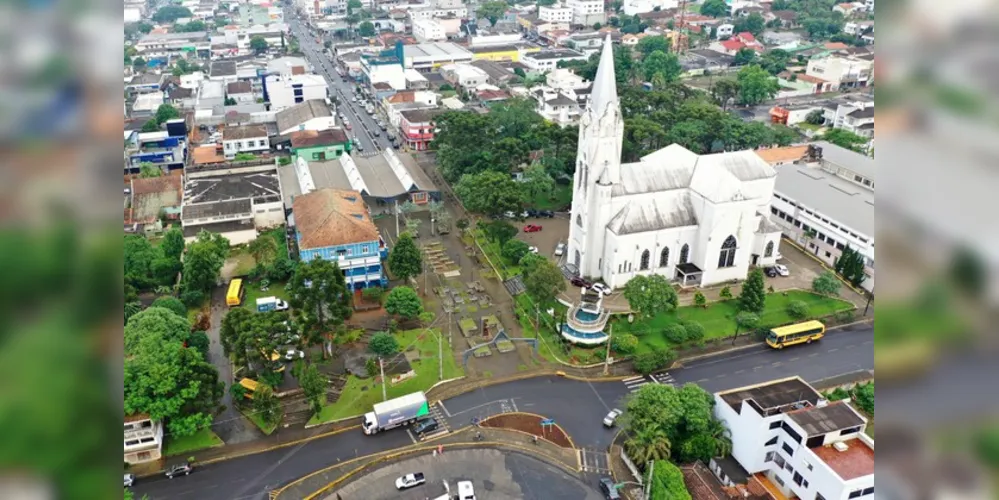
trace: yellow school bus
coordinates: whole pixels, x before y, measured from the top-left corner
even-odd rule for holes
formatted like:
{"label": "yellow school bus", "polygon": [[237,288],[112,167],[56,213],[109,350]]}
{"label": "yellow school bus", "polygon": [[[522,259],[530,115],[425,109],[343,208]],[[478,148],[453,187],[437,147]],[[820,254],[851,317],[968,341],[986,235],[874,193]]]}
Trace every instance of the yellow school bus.
{"label": "yellow school bus", "polygon": [[773,348],[780,349],[786,346],[802,343],[810,343],[823,337],[825,332],[825,328],[824,324],[818,321],[808,321],[802,323],[771,329],[766,338],[766,343]]}
{"label": "yellow school bus", "polygon": [[243,299],[244,292],[241,279],[233,279],[230,283],[227,294],[226,301],[228,306],[233,307],[240,306]]}
{"label": "yellow school bus", "polygon": [[249,399],[253,399],[253,394],[256,390],[259,384],[255,381],[251,379],[247,378],[240,379],[240,385],[244,387],[246,390],[244,393],[244,397]]}

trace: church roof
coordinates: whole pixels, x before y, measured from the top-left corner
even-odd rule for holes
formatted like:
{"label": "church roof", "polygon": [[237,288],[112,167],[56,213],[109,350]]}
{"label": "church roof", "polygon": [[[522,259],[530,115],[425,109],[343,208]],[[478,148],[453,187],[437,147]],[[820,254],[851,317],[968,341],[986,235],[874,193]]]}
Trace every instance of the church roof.
{"label": "church roof", "polygon": [[602,116],[607,107],[612,105],[616,106],[618,103],[618,96],[616,90],[616,80],[614,68],[614,58],[610,34],[608,34],[603,45],[597,72],[593,81],[591,99],[591,109],[595,112],[595,116]]}
{"label": "church roof", "polygon": [[688,193],[682,193],[677,196],[663,197],[658,197],[654,200],[638,200],[628,203],[608,224],[608,228],[615,233],[620,235],[660,230],[670,228],[693,226],[698,224],[695,212]]}

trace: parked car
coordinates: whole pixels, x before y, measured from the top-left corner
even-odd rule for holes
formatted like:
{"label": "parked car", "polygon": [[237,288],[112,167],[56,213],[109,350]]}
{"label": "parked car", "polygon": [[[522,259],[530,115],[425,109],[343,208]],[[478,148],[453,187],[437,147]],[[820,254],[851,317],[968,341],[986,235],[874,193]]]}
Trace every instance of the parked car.
{"label": "parked car", "polygon": [[776,264],[772,267],[776,270],[777,274],[783,277],[786,277],[790,275],[789,269],[785,266],[781,264]]}
{"label": "parked car", "polygon": [[125,475],[124,473],[124,487],[132,487],[134,483],[135,479],[135,475],[126,473]]}
{"label": "parked car", "polygon": [[373,131],[372,129],[372,134],[376,137],[380,136],[380,132],[378,129],[374,129]]}
{"label": "parked car", "polygon": [[540,232],[542,230],[542,226],[539,225],[529,224],[525,226],[524,225],[523,231],[526,233]]}
{"label": "parked car", "polygon": [[537,254],[539,253],[539,251],[538,247],[534,246],[529,246],[529,249],[530,253]]}
{"label": "parked car", "polygon": [[459,481],[457,484],[458,489],[458,493],[457,500],[475,500],[475,496],[473,484],[471,481]]}
{"label": "parked car", "polygon": [[189,475],[192,470],[192,468],[190,464],[186,462],[176,464],[168,468],[165,473],[166,477],[172,479],[177,476],[182,475]]}
{"label": "parked car", "polygon": [[546,218],[553,218],[554,216],[554,212],[549,210],[542,210],[537,212],[537,217]]}
{"label": "parked car", "polygon": [[508,219],[512,219],[516,218],[517,214],[515,212],[511,211],[507,211],[504,213],[504,217]]}
{"label": "parked car", "polygon": [[352,103],[356,103],[357,101],[357,97],[352,95],[351,100]]}
{"label": "parked car", "polygon": [[358,142],[354,144],[357,151],[362,152],[364,151],[364,147],[363,147],[362,143]]}
{"label": "parked car", "polygon": [[426,482],[424,473],[420,472],[408,474],[398,478],[395,483],[397,489],[402,490],[414,487],[425,483]]}
{"label": "parked car", "polygon": [[611,291],[612,291],[610,287],[605,284],[601,283],[593,283],[589,288],[595,292],[600,294],[604,296],[610,295]]}
{"label": "parked car", "polygon": [[301,359],[305,357],[305,355],[303,351],[295,349],[288,349],[285,354],[285,360],[292,361],[296,359]]}
{"label": "parked car", "polygon": [[566,244],[561,242],[557,244],[554,254],[556,256],[560,256],[564,255],[566,248]]}
{"label": "parked car", "polygon": [[604,495],[607,500],[620,500],[621,498],[620,493],[618,492],[614,482],[611,478],[604,477],[599,480],[599,487],[601,491]]}
{"label": "parked car", "polygon": [[440,426],[436,419],[432,418],[426,418],[428,419],[421,420],[416,423],[413,428],[413,432],[418,435],[422,434],[436,430]]}
{"label": "parked car", "polygon": [[593,284],[581,277],[575,277],[571,279],[571,284],[578,287],[584,288],[588,288]]}
{"label": "parked car", "polygon": [[524,216],[527,217],[537,217],[539,212],[535,209],[528,209],[524,211]]}
{"label": "parked car", "polygon": [[623,413],[622,410],[614,408],[608,413],[603,420],[603,425],[609,428],[614,426],[618,417]]}

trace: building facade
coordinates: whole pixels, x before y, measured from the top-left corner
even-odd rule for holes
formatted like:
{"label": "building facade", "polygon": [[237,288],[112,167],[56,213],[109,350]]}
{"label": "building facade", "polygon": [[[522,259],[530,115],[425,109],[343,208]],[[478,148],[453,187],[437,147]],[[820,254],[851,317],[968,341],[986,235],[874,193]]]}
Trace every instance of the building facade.
{"label": "building facade", "polygon": [[446,39],[444,27],[439,23],[433,19],[420,19],[414,21],[412,25],[413,36],[421,43],[441,41]]}
{"label": "building facade", "polygon": [[567,61],[585,60],[589,58],[583,53],[567,49],[559,49],[555,50],[545,50],[534,52],[521,54],[520,62],[532,71],[542,73],[546,73],[555,70],[559,62]]}
{"label": "building facade", "polygon": [[268,75],[265,80],[264,91],[265,97],[270,104],[270,111],[280,111],[311,99],[325,99],[329,97],[328,85],[322,76],[311,74],[298,74],[296,75]]}
{"label": "building facade", "polygon": [[576,25],[591,26],[596,23],[606,23],[606,18],[604,8],[604,2],[601,0],[568,0],[567,5],[573,12],[572,23]]}
{"label": "building facade", "polygon": [[434,127],[433,116],[436,114],[430,110],[413,110],[400,112],[400,130],[403,142],[408,149],[415,151],[423,151],[427,150],[434,137]]}
{"label": "building facade", "polygon": [[128,464],[135,464],[160,460],[163,441],[163,427],[161,422],[153,421],[148,415],[141,414],[124,417],[124,462]]}
{"label": "building facade", "polygon": [[559,23],[571,23],[573,19],[573,9],[562,3],[558,3],[550,6],[540,6],[538,9],[538,16],[540,20],[548,22]]}
{"label": "building facade", "polygon": [[260,125],[245,125],[243,126],[227,127],[223,130],[222,139],[224,156],[228,159],[233,159],[237,154],[244,153],[254,154],[265,152],[269,152],[270,148],[269,137],[266,126]]}
{"label": "building facade", "polygon": [[581,117],[568,248],[569,270],[589,278],[599,278],[614,288],[623,286],[634,276],[660,274],[685,286],[709,285],[745,279],[751,265],[771,265],[779,256],[780,230],[768,220],[767,210],[772,199],[776,172],[752,151],[698,155],[676,144],[645,156],[639,162],[622,165],[623,119],[616,90],[610,37],[605,42],[588,106]]}

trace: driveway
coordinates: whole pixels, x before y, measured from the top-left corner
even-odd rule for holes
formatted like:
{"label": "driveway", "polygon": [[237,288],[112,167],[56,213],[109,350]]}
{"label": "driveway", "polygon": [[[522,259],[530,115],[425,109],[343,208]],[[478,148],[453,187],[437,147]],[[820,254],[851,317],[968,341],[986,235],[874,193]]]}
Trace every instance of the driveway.
{"label": "driveway", "polygon": [[219,373],[219,379],[226,385],[222,400],[225,410],[216,416],[213,425],[213,430],[227,445],[242,443],[258,439],[263,436],[259,429],[245,418],[234,406],[229,389],[233,382],[232,365],[225,354],[220,339],[220,328],[222,319],[228,311],[228,307],[225,303],[225,296],[227,291],[225,287],[217,287],[212,291],[211,308],[211,325],[207,334],[210,340],[209,353],[209,360],[217,369]]}

